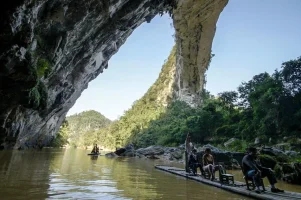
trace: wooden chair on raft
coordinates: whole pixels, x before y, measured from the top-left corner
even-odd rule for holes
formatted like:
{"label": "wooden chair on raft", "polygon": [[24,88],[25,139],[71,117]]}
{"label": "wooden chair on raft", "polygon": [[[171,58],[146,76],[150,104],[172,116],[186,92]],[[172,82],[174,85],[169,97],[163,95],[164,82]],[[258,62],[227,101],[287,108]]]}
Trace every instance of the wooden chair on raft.
{"label": "wooden chair on raft", "polygon": [[[242,169],[242,170],[244,177],[243,177],[245,181],[247,188],[247,190],[255,190],[256,186],[255,182],[254,182],[253,178],[248,177],[246,173],[245,175],[243,168]],[[263,189],[264,191],[266,190],[264,184],[263,180],[264,179],[260,178],[260,185]]]}
{"label": "wooden chair on raft", "polygon": [[202,174],[203,175],[205,179],[210,179],[210,175],[208,171],[203,171]]}
{"label": "wooden chair on raft", "polygon": [[219,179],[222,184],[233,184],[234,186],[234,176],[233,174],[229,174],[227,173],[225,168],[224,167],[224,163],[219,163],[218,170],[219,168]]}

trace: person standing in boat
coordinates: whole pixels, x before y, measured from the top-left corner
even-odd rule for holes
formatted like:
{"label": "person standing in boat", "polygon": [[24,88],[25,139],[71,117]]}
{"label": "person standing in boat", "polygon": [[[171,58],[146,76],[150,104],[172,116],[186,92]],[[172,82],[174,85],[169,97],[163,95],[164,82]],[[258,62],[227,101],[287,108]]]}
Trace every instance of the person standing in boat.
{"label": "person standing in boat", "polygon": [[214,159],[211,153],[211,149],[210,148],[206,148],[203,156],[203,169],[204,171],[209,173],[209,175],[211,178],[211,180],[214,180],[215,178],[215,166]]}
{"label": "person standing in boat", "polygon": [[99,153],[99,147],[98,149],[97,144],[95,144],[91,152],[93,154]]}
{"label": "person standing in boat", "polygon": [[96,153],[99,154],[99,148],[96,143]]}

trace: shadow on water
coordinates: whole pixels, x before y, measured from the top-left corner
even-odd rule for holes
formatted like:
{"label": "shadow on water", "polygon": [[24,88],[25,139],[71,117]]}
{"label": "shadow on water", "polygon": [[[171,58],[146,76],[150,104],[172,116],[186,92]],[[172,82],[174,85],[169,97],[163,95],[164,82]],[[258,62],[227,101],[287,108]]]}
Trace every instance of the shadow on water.
{"label": "shadow on water", "polygon": [[41,199],[48,197],[47,190],[49,186],[49,170],[48,170],[51,158],[51,154],[46,151],[0,151],[0,177],[1,181],[0,186],[0,195],[1,199]]}
{"label": "shadow on water", "polygon": [[0,151],[0,159],[1,179],[0,188],[0,195],[1,199],[173,199],[177,200],[188,199],[247,199],[247,198],[189,180],[159,171],[154,168],[154,164],[160,162],[133,158],[120,158],[110,159],[103,156],[96,157],[87,156],[87,152],[83,150],[46,149],[42,151]]}

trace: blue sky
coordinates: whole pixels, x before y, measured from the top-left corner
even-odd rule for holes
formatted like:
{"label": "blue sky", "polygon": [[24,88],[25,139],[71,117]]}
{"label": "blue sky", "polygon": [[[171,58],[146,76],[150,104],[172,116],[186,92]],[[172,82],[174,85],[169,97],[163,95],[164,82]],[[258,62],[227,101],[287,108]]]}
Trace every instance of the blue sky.
{"label": "blue sky", "polygon": [[[280,68],[282,62],[301,56],[301,25],[300,21],[301,17],[301,0],[230,0],[227,6],[221,14],[217,25],[217,29],[213,44],[212,52],[215,54],[207,73],[207,83],[206,87],[213,95],[223,91],[235,90],[241,82],[250,80],[255,75],[265,71],[272,73],[276,68]],[[89,87],[82,94],[73,107],[68,113],[68,115],[92,109],[100,112],[110,119],[115,119],[122,115],[124,111],[130,108],[133,102],[141,97],[154,82],[157,78],[161,69],[162,65],[167,58],[174,43],[172,21],[168,15],[161,17],[157,16],[151,23],[145,23],[136,29],[126,42],[112,58],[109,62],[109,67],[93,81],[89,83]]]}

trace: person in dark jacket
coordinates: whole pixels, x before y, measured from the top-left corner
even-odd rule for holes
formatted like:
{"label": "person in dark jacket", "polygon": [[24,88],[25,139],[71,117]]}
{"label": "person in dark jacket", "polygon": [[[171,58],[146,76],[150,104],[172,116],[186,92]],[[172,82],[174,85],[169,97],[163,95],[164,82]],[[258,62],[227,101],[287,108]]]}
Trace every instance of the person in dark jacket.
{"label": "person in dark jacket", "polygon": [[193,149],[190,155],[189,160],[189,168],[192,169],[193,174],[196,175],[197,173],[197,168],[199,167],[202,175],[203,173],[203,171],[201,163],[198,163],[197,152],[197,150],[195,149]]}
{"label": "person in dark jacket", "polygon": [[271,185],[271,192],[285,192],[275,187],[275,185],[277,182],[274,172],[269,168],[262,167],[256,159],[257,159],[257,149],[252,147],[248,149],[250,150],[249,151],[248,154],[243,157],[242,163],[243,173],[250,178],[252,178],[253,179],[255,183],[257,188],[256,192],[259,193],[260,193],[260,188],[259,190],[260,183],[260,179],[266,177],[268,178],[269,182]]}
{"label": "person in dark jacket", "polygon": [[196,151],[197,150],[193,149],[189,157],[189,167],[192,171],[195,176],[197,173],[197,163],[198,165]]}

